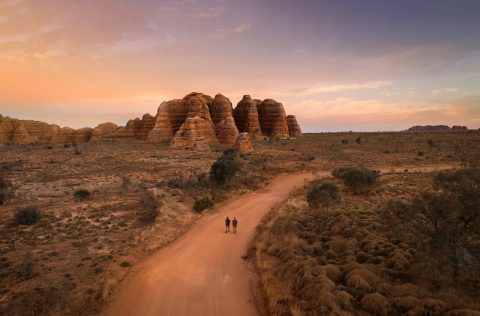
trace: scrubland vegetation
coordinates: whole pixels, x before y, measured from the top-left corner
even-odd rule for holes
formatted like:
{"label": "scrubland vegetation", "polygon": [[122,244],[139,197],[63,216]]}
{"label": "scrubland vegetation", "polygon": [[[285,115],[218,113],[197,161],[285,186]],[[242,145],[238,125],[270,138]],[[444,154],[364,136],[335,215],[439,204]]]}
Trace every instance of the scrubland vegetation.
{"label": "scrubland vegetation", "polygon": [[[383,175],[364,169],[361,174],[373,176],[376,180],[364,182],[370,189],[361,194],[353,187],[344,172],[352,168],[333,171],[333,175],[341,179],[317,180],[298,190],[279,210],[271,212],[259,228],[255,246],[255,261],[270,315],[476,315],[480,309],[480,203],[480,169],[470,165],[463,169],[432,173],[395,173]],[[369,179],[370,176],[357,176],[353,179]]]}
{"label": "scrubland vegetation", "polygon": [[[417,166],[461,166],[472,162],[472,153],[480,151],[480,132],[453,132],[449,133],[351,133],[307,134],[301,138],[289,140],[270,139],[254,142],[255,152],[236,155],[223,146],[216,145],[203,152],[169,148],[167,144],[151,144],[140,141],[105,141],[67,146],[59,145],[0,146],[0,307],[0,314],[22,315],[75,314],[94,315],[100,312],[131,267],[147,255],[173,241],[185,232],[201,213],[214,210],[215,206],[233,196],[261,188],[269,179],[282,173],[311,172],[350,167],[377,169],[388,167],[413,170]],[[365,294],[348,290],[360,273],[369,286],[365,304],[381,295],[389,300],[389,312],[393,296],[379,286],[384,280],[393,287],[410,283],[429,294],[413,295],[416,300],[434,299],[443,301],[450,309],[450,300],[431,290],[428,276],[417,286],[414,272],[396,271],[394,267],[408,261],[408,267],[421,272],[421,252],[413,241],[395,238],[387,223],[396,219],[384,212],[388,200],[401,200],[401,207],[411,209],[419,192],[427,191],[440,195],[444,188],[430,190],[435,182],[433,176],[409,173],[383,176],[358,191],[336,178],[312,183],[319,190],[307,201],[307,188],[300,190],[277,215],[260,230],[269,236],[268,242],[263,235],[258,249],[270,267],[276,269],[285,264],[281,272],[272,276],[273,291],[290,279],[298,281],[296,295],[300,295],[301,285],[309,283],[297,277],[298,271],[310,271],[310,265],[316,269],[313,275],[318,276],[327,270],[335,287],[329,293],[321,287],[303,291],[301,302],[288,290],[283,303],[289,309],[309,308],[311,300],[320,300],[319,295],[337,295],[348,302],[351,295],[353,307],[359,306]],[[462,266],[455,272],[455,266],[438,266],[447,269],[438,275],[451,278],[452,273],[458,273],[461,284],[452,283],[443,293],[465,293],[458,306],[470,306],[471,291],[464,284],[474,270],[467,270]],[[458,240],[468,252],[473,245],[463,234]],[[354,270],[346,264],[360,264],[362,271],[348,274]],[[421,210],[415,210],[414,216],[423,216]],[[363,269],[375,275],[375,281],[368,279],[371,275]],[[432,258],[430,252],[425,252],[424,258]],[[325,279],[329,289],[334,285]],[[39,211],[23,211],[26,207]],[[398,229],[413,229],[396,225]],[[405,238],[410,235],[399,231]]]}

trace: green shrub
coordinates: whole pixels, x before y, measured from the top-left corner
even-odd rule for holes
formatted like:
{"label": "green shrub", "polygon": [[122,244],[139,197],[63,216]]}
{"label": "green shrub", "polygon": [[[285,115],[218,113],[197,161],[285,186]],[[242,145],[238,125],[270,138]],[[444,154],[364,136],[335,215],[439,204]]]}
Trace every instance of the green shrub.
{"label": "green shrub", "polygon": [[196,212],[201,212],[206,209],[211,207],[215,204],[214,203],[209,197],[203,197],[199,199],[195,199],[194,203],[193,208]]}
{"label": "green shrub", "polygon": [[332,175],[337,178],[340,179],[348,186],[352,189],[354,193],[359,193],[374,185],[378,179],[380,175],[379,171],[367,169],[367,168],[348,167],[346,168],[337,168],[332,171]]}
{"label": "green shrub", "polygon": [[74,197],[78,200],[80,201],[88,199],[91,195],[91,192],[85,189],[79,189],[74,192]]}
{"label": "green shrub", "polygon": [[307,194],[307,200],[311,208],[315,208],[316,209],[321,207],[327,210],[332,205],[339,200],[339,190],[335,183],[325,182],[327,183],[319,183],[312,185]]}
{"label": "green shrub", "polygon": [[229,182],[239,170],[239,164],[236,159],[237,157],[235,151],[231,150],[226,150],[223,154],[211,167],[210,174],[210,178],[214,183],[219,184],[225,184]]}
{"label": "green shrub", "polygon": [[35,207],[31,206],[20,209],[16,212],[15,217],[15,225],[32,225],[36,223],[41,219],[42,215],[39,209]]}

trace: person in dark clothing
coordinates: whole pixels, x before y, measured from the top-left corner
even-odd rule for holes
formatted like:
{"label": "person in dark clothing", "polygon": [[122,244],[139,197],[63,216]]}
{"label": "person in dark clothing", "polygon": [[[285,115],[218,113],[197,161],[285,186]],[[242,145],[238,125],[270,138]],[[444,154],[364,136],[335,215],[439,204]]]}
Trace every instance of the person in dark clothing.
{"label": "person in dark clothing", "polygon": [[238,221],[236,217],[235,216],[232,222],[233,226],[233,233],[236,233],[237,231],[237,229]]}
{"label": "person in dark clothing", "polygon": [[226,230],[225,233],[228,233],[230,230],[230,222],[231,222],[228,216],[227,217],[225,221]]}

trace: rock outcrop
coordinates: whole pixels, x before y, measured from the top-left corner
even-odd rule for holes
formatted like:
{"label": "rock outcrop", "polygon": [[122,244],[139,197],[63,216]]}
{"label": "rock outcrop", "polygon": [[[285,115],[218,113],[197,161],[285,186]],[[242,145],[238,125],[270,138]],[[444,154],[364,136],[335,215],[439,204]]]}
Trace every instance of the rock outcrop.
{"label": "rock outcrop", "polygon": [[104,123],[100,124],[92,130],[92,135],[90,140],[93,141],[97,141],[102,139],[103,137],[114,134],[117,130],[118,128],[117,124],[109,122]]}
{"label": "rock outcrop", "polygon": [[[246,94],[233,110],[231,100],[219,93],[214,98],[201,93],[193,92],[180,99],[176,99],[161,103],[155,116],[144,114],[142,119],[138,118],[128,121],[124,128],[110,122],[101,124],[94,128],[74,129],[32,120],[22,120],[14,119],[0,115],[0,143],[77,143],[93,141],[99,141],[106,138],[133,138],[155,142],[170,142],[172,146],[206,148],[210,144],[216,142],[232,145],[245,142],[243,138],[247,135],[252,138],[264,134],[268,136],[277,136],[283,138],[301,136],[301,130],[294,116],[286,117],[283,105],[271,99],[263,100],[253,99]],[[240,133],[246,133],[240,137]]]}
{"label": "rock outcrop", "polygon": [[239,134],[239,132],[235,124],[234,117],[230,116],[219,122],[216,126],[216,135],[219,142],[225,144],[229,144],[233,145],[236,141]]}
{"label": "rock outcrop", "polygon": [[14,144],[30,144],[35,142],[34,138],[31,136],[25,128],[23,124],[18,124],[15,128],[12,133],[11,137],[10,142]]}
{"label": "rock outcrop", "polygon": [[252,142],[248,133],[244,132],[242,133],[240,133],[235,143],[234,148],[236,151],[241,152],[250,152],[254,150]]}
{"label": "rock outcrop", "polygon": [[217,94],[209,107],[210,114],[212,121],[213,122],[215,126],[222,121],[229,117],[233,117],[233,109],[231,101],[226,97],[221,94]]}
{"label": "rock outcrop", "polygon": [[422,125],[418,125],[410,128],[406,131],[415,132],[425,132],[446,131],[451,131],[449,130],[455,131],[459,131],[466,130],[469,129],[465,126],[453,125],[455,126],[450,127],[446,125],[428,125],[420,126]]}
{"label": "rock outcrop", "polygon": [[191,147],[194,145],[198,138],[205,138],[201,141],[203,141],[209,144],[215,142],[216,142],[216,136],[211,124],[212,123],[205,119],[198,116],[193,117],[188,117],[185,122],[175,134],[171,142],[171,147]]}
{"label": "rock outcrop", "polygon": [[302,132],[300,127],[294,115],[289,115],[286,117],[287,123],[289,136],[295,138],[300,137],[302,136]]}
{"label": "rock outcrop", "polygon": [[257,107],[257,102],[248,95],[244,95],[242,100],[238,103],[233,113],[236,125],[240,133],[248,133],[251,137],[261,134],[261,130],[259,121],[259,117]]}
{"label": "rock outcrop", "polygon": [[147,141],[152,142],[164,142],[169,141],[173,138],[175,134],[180,128],[185,121],[188,113],[187,102],[182,99],[169,100],[171,101],[162,102],[158,109],[154,126],[147,136]]}
{"label": "rock outcrop", "polygon": [[451,128],[449,126],[443,125],[437,125],[431,126],[433,125],[427,125],[423,126],[417,125],[419,126],[414,126],[408,129],[408,131],[416,132],[433,131],[447,131]]}
{"label": "rock outcrop", "polygon": [[78,143],[89,142],[92,136],[92,132],[93,130],[94,129],[90,128],[85,127],[87,128],[82,128],[74,131],[73,136],[73,141],[74,143]]}
{"label": "rock outcrop", "polygon": [[282,104],[272,99],[265,99],[258,107],[258,115],[262,133],[264,135],[272,137],[288,138],[289,135],[287,122],[286,119],[286,114],[284,108]]}
{"label": "rock outcrop", "polygon": [[136,138],[144,140],[147,139],[148,134],[149,134],[155,125],[155,117],[148,113],[147,113],[145,114],[144,114],[140,122],[137,123],[136,130]]}

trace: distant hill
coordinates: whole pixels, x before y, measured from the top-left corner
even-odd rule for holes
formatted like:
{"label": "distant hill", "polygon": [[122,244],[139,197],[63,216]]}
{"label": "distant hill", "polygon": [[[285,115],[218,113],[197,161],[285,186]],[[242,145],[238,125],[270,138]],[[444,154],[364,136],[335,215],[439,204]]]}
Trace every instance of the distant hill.
{"label": "distant hill", "polygon": [[461,126],[455,125],[451,127],[450,127],[446,125],[418,125],[410,128],[406,131],[417,132],[421,132],[440,131],[461,130],[467,130],[467,126]]}

